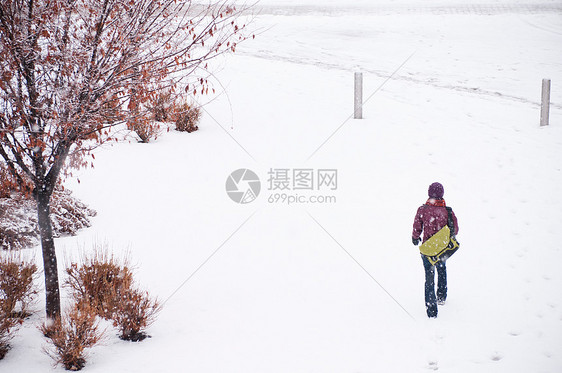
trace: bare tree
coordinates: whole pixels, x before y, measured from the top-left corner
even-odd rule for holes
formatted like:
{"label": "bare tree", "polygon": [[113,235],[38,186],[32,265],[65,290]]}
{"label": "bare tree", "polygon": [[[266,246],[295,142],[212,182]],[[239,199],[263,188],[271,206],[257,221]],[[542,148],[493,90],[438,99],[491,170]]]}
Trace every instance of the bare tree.
{"label": "bare tree", "polygon": [[239,42],[245,39],[245,25],[239,25],[243,11],[228,2],[212,0],[205,5],[194,5],[191,0],[1,0],[0,5],[0,155],[12,176],[23,188],[29,184],[36,201],[44,265],[47,321],[60,318],[60,301],[56,254],[49,214],[50,198],[66,167],[80,167],[90,163],[91,150],[101,143],[115,139],[110,129],[125,122],[130,126],[149,125],[146,102],[163,89],[199,94],[208,92],[209,84],[197,71],[206,69],[208,61],[225,52],[233,52]]}

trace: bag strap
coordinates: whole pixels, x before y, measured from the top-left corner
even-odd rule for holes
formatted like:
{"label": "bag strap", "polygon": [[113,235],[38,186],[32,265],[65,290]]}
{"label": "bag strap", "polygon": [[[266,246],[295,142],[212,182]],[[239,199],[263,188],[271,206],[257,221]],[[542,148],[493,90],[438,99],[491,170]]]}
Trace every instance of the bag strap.
{"label": "bag strap", "polygon": [[452,214],[452,208],[447,206],[446,209],[448,213],[448,222],[447,224],[450,230],[451,234],[451,236],[455,236],[454,231],[455,233],[455,228],[453,219]]}

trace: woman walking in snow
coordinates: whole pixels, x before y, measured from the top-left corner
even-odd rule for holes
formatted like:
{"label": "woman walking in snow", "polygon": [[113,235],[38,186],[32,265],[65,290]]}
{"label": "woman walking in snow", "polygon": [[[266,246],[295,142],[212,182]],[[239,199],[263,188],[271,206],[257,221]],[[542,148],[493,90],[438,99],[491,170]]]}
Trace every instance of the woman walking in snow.
{"label": "woman walking in snow", "polygon": [[[420,242],[420,238],[423,231],[423,242],[425,242],[444,227],[448,225],[448,210],[443,198],[444,194],[444,187],[439,183],[435,182],[429,186],[428,192],[429,198],[425,204],[418,209],[414,220],[412,236],[412,243],[417,246]],[[422,259],[425,272],[425,300],[427,315],[431,318],[437,317],[438,310],[437,305],[444,305],[447,295],[447,283],[446,264],[445,260],[439,260],[433,266],[428,257],[422,254]],[[454,227],[453,235],[458,234],[458,225],[456,216],[451,210]],[[438,279],[437,290],[437,297],[435,293],[435,268],[437,268]]]}

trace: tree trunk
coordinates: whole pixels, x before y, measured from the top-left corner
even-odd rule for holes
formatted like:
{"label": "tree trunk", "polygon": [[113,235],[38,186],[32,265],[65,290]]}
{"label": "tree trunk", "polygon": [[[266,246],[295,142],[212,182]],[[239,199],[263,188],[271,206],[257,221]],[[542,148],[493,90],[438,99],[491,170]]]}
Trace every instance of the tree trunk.
{"label": "tree trunk", "polygon": [[61,311],[57,261],[51,222],[49,217],[50,211],[49,207],[50,193],[42,188],[36,188],[37,193],[36,195],[38,214],[38,221],[40,233],[44,266],[45,287],[46,297],[46,310],[47,322],[51,322],[60,318]]}

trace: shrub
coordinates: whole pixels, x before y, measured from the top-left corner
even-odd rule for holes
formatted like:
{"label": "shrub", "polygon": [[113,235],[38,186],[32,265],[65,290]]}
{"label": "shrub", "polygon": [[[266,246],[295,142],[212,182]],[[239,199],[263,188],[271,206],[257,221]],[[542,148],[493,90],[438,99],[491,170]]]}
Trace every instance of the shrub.
{"label": "shrub", "polygon": [[139,290],[129,288],[116,299],[116,305],[113,317],[113,325],[119,329],[120,333],[120,338],[124,340],[135,341],[143,341],[147,336],[144,330],[154,322],[161,308],[157,299],[152,299],[147,292],[143,292]]}
{"label": "shrub", "polygon": [[174,105],[174,101],[172,97],[172,92],[169,90],[163,90],[158,92],[154,95],[149,98],[149,109],[153,116],[153,120],[160,122],[166,122],[169,118],[171,113],[170,112]]}
{"label": "shrub", "polygon": [[50,209],[52,226],[57,237],[63,234],[75,235],[78,230],[89,227],[91,226],[90,217],[96,216],[96,211],[91,209],[85,204],[72,196],[72,192],[67,189],[57,188],[52,196]]}
{"label": "shrub", "polygon": [[66,287],[70,289],[71,295],[77,303],[87,303],[98,316],[112,321],[114,326],[118,328],[121,340],[140,341],[147,337],[145,330],[154,322],[161,308],[158,300],[150,297],[149,293],[138,290],[135,286],[131,269],[128,258],[117,258],[108,252],[107,248],[98,246],[94,247],[92,254],[82,256],[80,265],[74,262],[66,268],[67,277],[64,283]]}
{"label": "shrub", "polygon": [[67,267],[66,272],[68,276],[64,284],[69,288],[74,299],[80,302],[86,302],[95,310],[98,315],[106,319],[111,319],[113,315],[116,302],[115,300],[120,297],[123,292],[131,287],[133,281],[132,272],[129,267],[127,258],[121,260],[110,254],[104,249],[96,247],[92,255],[88,257],[85,254],[82,259],[83,263],[80,266],[76,263],[72,263]]}
{"label": "shrub", "polygon": [[[139,138],[139,142],[147,143],[159,136],[164,130],[159,123],[168,121],[175,122],[176,126],[176,130],[189,133],[198,130],[198,124],[201,114],[201,109],[193,104],[185,102],[178,104],[171,90],[162,90],[147,97],[141,102],[135,102],[131,101],[130,109],[139,112],[137,116],[127,122],[128,129],[136,133]],[[147,108],[150,115],[140,114],[139,107]]]}
{"label": "shrub", "polygon": [[37,213],[35,201],[31,199],[27,199],[17,195],[15,198],[4,198],[0,199],[0,248],[6,250],[17,250],[29,247],[39,242],[39,233],[37,219]]}
{"label": "shrub", "polygon": [[55,321],[53,325],[42,325],[40,328],[44,335],[48,336],[48,340],[52,346],[44,351],[54,360],[56,365],[61,364],[68,370],[76,371],[81,369],[85,366],[86,360],[85,349],[92,347],[102,339],[104,333],[99,328],[99,324],[96,319],[96,311],[86,302],[78,302],[60,319]]}
{"label": "shrub", "polygon": [[[17,250],[33,246],[39,242],[39,235],[36,202],[30,196],[17,192],[12,194],[10,198],[0,198],[0,249]],[[57,189],[53,194],[51,201],[51,212],[50,216],[55,237],[65,234],[74,235],[80,229],[91,226],[90,218],[97,213],[72,196],[70,190]]]}
{"label": "shrub", "polygon": [[2,310],[6,307],[2,303],[5,301],[0,300],[1,309],[0,310],[0,360],[2,360],[10,349],[10,342],[15,335],[17,328],[21,323],[22,319],[11,317],[13,315],[7,314]]}
{"label": "shrub", "polygon": [[135,118],[127,122],[128,129],[136,133],[139,138],[139,142],[144,143],[148,143],[152,140],[156,140],[162,131],[162,129],[159,124],[153,122],[148,118],[142,117],[138,117],[140,118]]}
{"label": "shrub", "polygon": [[[9,343],[14,336],[18,328],[22,323],[24,318],[29,314],[30,306],[37,292],[33,282],[37,271],[36,265],[30,260],[26,260],[18,253],[11,252],[9,253],[0,253],[0,360],[4,358],[10,347]],[[17,311],[19,305],[19,311]]]}
{"label": "shrub", "polygon": [[176,130],[181,131],[185,131],[189,133],[193,132],[199,129],[197,125],[200,119],[201,114],[201,110],[200,108],[186,102],[182,104],[175,107],[174,112],[174,120],[176,124]]}
{"label": "shrub", "polygon": [[[34,297],[37,293],[37,289],[34,285],[34,279],[37,273],[37,266],[30,260],[24,259],[20,253],[12,252],[7,253],[0,253],[0,308],[3,314],[8,317],[15,317],[23,318],[27,316]],[[19,311],[16,310],[19,304]]]}

